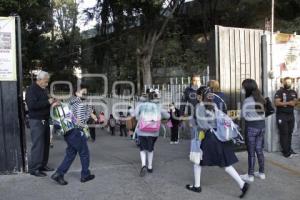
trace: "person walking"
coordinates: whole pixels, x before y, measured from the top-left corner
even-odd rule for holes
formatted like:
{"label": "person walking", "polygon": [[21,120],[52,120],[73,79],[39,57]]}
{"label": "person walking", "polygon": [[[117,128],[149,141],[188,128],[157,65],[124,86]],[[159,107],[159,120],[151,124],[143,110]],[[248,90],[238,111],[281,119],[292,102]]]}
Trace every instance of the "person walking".
{"label": "person walking", "polygon": [[[89,129],[92,143],[93,142],[95,142],[96,138],[96,127],[95,127],[97,122],[95,123],[94,119],[91,117],[90,117],[87,122],[88,126],[89,124]],[[92,112],[96,117],[97,115],[96,111],[94,107],[92,107]]]}
{"label": "person walking", "polygon": [[[158,93],[150,90],[148,94],[148,98],[145,102],[141,103],[136,107],[135,116],[138,122],[136,133],[138,137],[140,143],[139,148],[140,146],[140,155],[142,166],[140,173],[140,177],[144,177],[146,174],[146,172],[151,173],[153,172],[153,167],[154,147],[156,142],[159,135],[160,126],[162,118],[167,119],[170,117],[169,113],[161,108],[159,104],[158,97]],[[146,165],[147,162],[147,167]]]}
{"label": "person walking", "polygon": [[120,133],[120,135],[122,138],[124,134],[125,137],[127,137],[127,133],[126,122],[126,117],[125,117],[123,112],[120,112],[119,115]]}
{"label": "person walking", "polygon": [[282,153],[284,157],[289,158],[296,154],[291,147],[292,141],[292,135],[295,123],[294,110],[295,105],[298,98],[296,91],[295,91],[291,88],[292,82],[291,78],[287,77],[283,79],[283,87],[278,90],[275,95],[275,106],[277,107],[276,112],[276,119],[279,132],[280,140],[280,144],[282,149]]}
{"label": "person walking", "polygon": [[[261,179],[265,179],[264,154],[263,152],[264,148],[265,124],[265,105],[266,103],[264,98],[261,93],[255,80],[251,79],[247,79],[242,82],[242,87],[244,91],[245,95],[245,99],[243,103],[242,110],[242,115],[245,120],[245,129],[246,143],[248,154],[248,173],[240,177],[245,181],[249,182],[253,182],[255,176]],[[256,159],[255,153],[257,156],[259,167],[259,172],[254,172]]]}
{"label": "person walking", "polygon": [[199,102],[196,107],[196,113],[197,133],[199,129],[205,133],[202,137],[198,136],[201,140],[202,159],[200,164],[194,164],[194,176],[195,182],[191,185],[186,185],[187,190],[199,193],[202,191],[201,184],[201,172],[203,166],[218,166],[224,169],[227,174],[228,174],[235,180],[242,192],[239,198],[243,198],[246,194],[249,188],[249,184],[243,181],[233,166],[238,160],[233,150],[232,144],[229,142],[223,142],[218,139],[212,130],[213,129],[217,130],[216,118],[215,113],[215,108],[212,104],[211,94],[209,94],[207,87],[203,86],[197,90],[197,98]]}
{"label": "person walking", "polygon": [[48,73],[44,71],[40,71],[37,75],[36,80],[26,91],[26,105],[28,106],[29,124],[31,136],[32,143],[29,164],[29,173],[34,176],[41,177],[47,176],[45,172],[55,170],[48,166],[50,142],[50,128],[49,124],[50,114],[50,107],[55,105],[55,99],[49,97],[46,89],[48,85],[49,79],[50,77]]}
{"label": "person walking", "polygon": [[180,116],[180,112],[175,106],[173,102],[170,106],[170,112],[169,110],[170,116],[170,118],[168,122],[169,126],[171,130],[171,140],[170,144],[179,144],[179,132]]}
{"label": "person walking", "polygon": [[97,116],[92,113],[92,107],[86,104],[85,97],[87,94],[87,87],[83,84],[81,84],[74,96],[69,100],[69,104],[71,108],[71,112],[75,118],[74,127],[67,131],[64,136],[64,140],[66,141],[67,145],[66,153],[64,159],[56,171],[51,177],[56,182],[61,185],[67,185],[68,183],[64,178],[64,176],[67,172],[72,164],[78,152],[79,153],[82,168],[81,173],[81,177],[80,181],[83,183],[94,179],[96,175],[92,175],[89,169],[90,161],[90,155],[87,140],[88,139],[85,133],[84,129],[87,125],[87,121],[91,116],[96,123],[97,121]]}
{"label": "person walking", "polygon": [[111,135],[114,136],[115,134],[116,121],[114,117],[113,118],[113,114],[110,114],[110,117],[108,121],[108,125],[110,129]]}

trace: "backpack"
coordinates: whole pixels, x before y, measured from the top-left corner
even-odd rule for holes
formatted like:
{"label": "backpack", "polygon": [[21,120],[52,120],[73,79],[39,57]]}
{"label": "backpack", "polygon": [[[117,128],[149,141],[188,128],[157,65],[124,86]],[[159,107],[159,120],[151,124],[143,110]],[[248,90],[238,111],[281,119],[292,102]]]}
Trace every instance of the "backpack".
{"label": "backpack", "polygon": [[243,139],[238,129],[238,125],[236,125],[230,117],[216,107],[215,108],[215,119],[216,117],[217,130],[212,129],[213,132],[218,139],[219,140],[223,142],[225,142],[237,139],[238,138],[240,138],[242,141]]}
{"label": "backpack", "polygon": [[109,119],[109,123],[110,127],[115,127],[116,125],[116,120],[114,118],[110,118],[112,119]]}
{"label": "backpack", "polygon": [[267,117],[273,114],[274,114],[275,110],[269,97],[266,97],[265,100],[266,101],[265,106],[265,117]]}
{"label": "backpack", "polygon": [[61,131],[58,132],[62,135],[66,135],[67,132],[75,128],[82,128],[83,132],[83,133],[88,139],[90,136],[89,129],[87,125],[83,127],[81,127],[77,124],[77,120],[73,113],[72,112],[71,107],[72,106],[66,103],[61,103],[61,105],[54,107],[53,112],[51,117],[52,117],[53,124],[58,130],[60,127]]}
{"label": "backpack", "polygon": [[103,124],[105,121],[105,116],[104,115],[100,113],[98,117],[98,120],[100,124]]}
{"label": "backpack", "polygon": [[161,118],[161,114],[159,109],[157,105],[154,103],[147,102],[147,103],[142,104],[140,108],[140,114],[139,127],[138,127],[140,131],[145,132],[154,133],[159,131],[160,130]]}

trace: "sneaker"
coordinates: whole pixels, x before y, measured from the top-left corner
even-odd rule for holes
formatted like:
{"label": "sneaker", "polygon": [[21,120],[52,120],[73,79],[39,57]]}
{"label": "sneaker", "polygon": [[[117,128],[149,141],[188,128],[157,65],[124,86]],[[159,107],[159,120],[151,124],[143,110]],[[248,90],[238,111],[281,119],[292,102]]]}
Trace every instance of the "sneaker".
{"label": "sneaker", "polygon": [[246,174],[244,175],[240,175],[241,179],[245,181],[246,182],[254,182],[254,176],[253,176]]}
{"label": "sneaker", "polygon": [[148,174],[149,173],[153,173],[153,169],[151,168],[152,169],[148,168],[147,169]]}
{"label": "sneaker", "polygon": [[292,149],[290,153],[295,156],[298,156],[298,153],[297,153],[293,150]]}
{"label": "sneaker", "polygon": [[254,176],[261,179],[261,180],[265,180],[266,178],[265,174],[263,173],[258,172],[254,172]]}
{"label": "sneaker", "polygon": [[171,145],[176,143],[174,143],[174,142],[170,142]]}
{"label": "sneaker", "polygon": [[145,165],[143,168],[142,166],[140,173],[140,177],[144,177],[145,176],[147,171],[147,167]]}
{"label": "sneaker", "polygon": [[179,144],[179,141],[175,141],[177,142],[174,142],[174,144]]}
{"label": "sneaker", "polygon": [[290,154],[283,157],[290,158],[290,159],[296,156],[294,154]]}

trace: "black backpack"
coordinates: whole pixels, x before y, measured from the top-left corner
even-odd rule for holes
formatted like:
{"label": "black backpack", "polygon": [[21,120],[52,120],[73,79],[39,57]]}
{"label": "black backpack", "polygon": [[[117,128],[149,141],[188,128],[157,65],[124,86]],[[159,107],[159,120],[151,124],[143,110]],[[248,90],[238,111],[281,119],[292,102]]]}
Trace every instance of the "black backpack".
{"label": "black backpack", "polygon": [[275,113],[275,110],[269,97],[266,97],[265,100],[266,101],[265,106],[265,117],[267,117]]}

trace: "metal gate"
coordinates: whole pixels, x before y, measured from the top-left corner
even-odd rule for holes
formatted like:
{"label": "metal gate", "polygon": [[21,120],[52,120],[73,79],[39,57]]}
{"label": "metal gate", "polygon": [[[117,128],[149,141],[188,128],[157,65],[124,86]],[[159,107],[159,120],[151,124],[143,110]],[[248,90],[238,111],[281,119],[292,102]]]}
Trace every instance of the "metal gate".
{"label": "metal gate", "polygon": [[215,35],[216,69],[216,79],[220,81],[221,92],[222,91],[226,94],[227,98],[227,102],[229,110],[240,110],[240,105],[242,101],[241,88],[241,84],[244,79],[249,78],[255,79],[261,90],[262,88],[262,52],[261,37],[263,34],[263,30],[247,29],[235,28],[229,27],[215,26]]}

